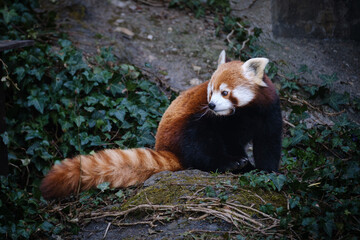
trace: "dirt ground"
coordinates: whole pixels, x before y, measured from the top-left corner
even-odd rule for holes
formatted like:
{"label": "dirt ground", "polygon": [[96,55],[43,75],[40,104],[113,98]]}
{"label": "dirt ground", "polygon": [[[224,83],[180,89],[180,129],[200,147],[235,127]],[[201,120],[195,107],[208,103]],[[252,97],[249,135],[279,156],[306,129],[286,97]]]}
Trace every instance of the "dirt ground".
{"label": "dirt ground", "polygon": [[122,61],[134,64],[157,79],[167,83],[174,90],[184,90],[209,79],[216,66],[216,61],[221,50],[226,48],[225,42],[214,34],[215,30],[212,18],[202,19],[197,19],[193,16],[181,11],[164,7],[156,7],[131,1],[96,1],[92,0],[84,1],[62,1],[46,7],[60,12],[59,25],[65,26],[65,30],[75,45],[86,53],[93,53],[102,47],[112,46],[114,52]]}
{"label": "dirt ground", "polygon": [[[212,15],[198,20],[190,13],[168,8],[160,1],[131,1],[113,0],[109,1],[81,0],[66,0],[64,1],[57,1],[53,4],[46,3],[46,8],[59,12],[58,24],[62,26],[76,46],[86,53],[93,53],[103,46],[112,46],[117,56],[123,61],[135,64],[153,77],[166,83],[175,90],[184,90],[209,79],[216,66],[216,61],[219,53],[222,49],[226,49],[225,36],[216,37]],[[313,73],[305,75],[304,81],[317,84],[321,82],[318,74],[329,74],[336,73],[339,79],[334,86],[337,92],[348,92],[352,96],[360,97],[360,83],[359,79],[360,71],[360,42],[336,40],[293,39],[273,38],[269,18],[256,18],[256,12],[246,17],[250,22],[254,21],[256,26],[263,26],[264,33],[260,39],[259,44],[264,47],[270,60],[283,64],[283,70],[295,72],[305,63]],[[259,8],[259,13],[263,14],[264,9]]]}

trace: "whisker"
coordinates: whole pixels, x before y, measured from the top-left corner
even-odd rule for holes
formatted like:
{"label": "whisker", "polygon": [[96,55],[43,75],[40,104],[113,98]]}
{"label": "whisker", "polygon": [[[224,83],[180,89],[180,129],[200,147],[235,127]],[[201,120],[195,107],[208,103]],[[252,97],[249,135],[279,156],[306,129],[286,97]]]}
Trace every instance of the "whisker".
{"label": "whisker", "polygon": [[201,110],[208,108],[208,105],[206,104],[202,104],[203,106],[202,105]]}
{"label": "whisker", "polygon": [[195,120],[198,121],[199,120],[209,112],[211,110],[208,108],[207,107],[202,115],[201,113],[201,116],[197,119]]}

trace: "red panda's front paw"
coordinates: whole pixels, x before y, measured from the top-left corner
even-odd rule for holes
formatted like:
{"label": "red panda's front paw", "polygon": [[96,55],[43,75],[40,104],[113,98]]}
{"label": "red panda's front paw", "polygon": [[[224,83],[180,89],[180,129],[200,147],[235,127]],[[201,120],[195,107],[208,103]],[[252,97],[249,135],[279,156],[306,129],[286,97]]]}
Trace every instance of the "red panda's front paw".
{"label": "red panda's front paw", "polygon": [[243,168],[247,165],[251,163],[250,162],[248,158],[244,158],[240,159],[240,160],[236,162],[237,166],[234,170],[239,170]]}
{"label": "red panda's front paw", "polygon": [[248,158],[240,158],[242,159],[238,160],[232,162],[226,166],[225,171],[235,172],[239,172],[245,167],[251,164]]}

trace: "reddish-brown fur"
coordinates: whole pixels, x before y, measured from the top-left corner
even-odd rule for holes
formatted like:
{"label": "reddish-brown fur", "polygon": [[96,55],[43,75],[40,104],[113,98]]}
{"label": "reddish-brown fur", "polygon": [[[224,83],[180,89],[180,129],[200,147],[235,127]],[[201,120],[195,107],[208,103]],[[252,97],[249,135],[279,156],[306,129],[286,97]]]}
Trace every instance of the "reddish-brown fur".
{"label": "reddish-brown fur", "polygon": [[249,104],[266,105],[273,102],[277,97],[276,89],[274,85],[271,81],[267,75],[264,75],[263,80],[267,85],[267,87],[256,86],[258,87],[256,88],[262,88],[261,91],[258,91],[257,89],[257,97]]}
{"label": "reddish-brown fur", "polygon": [[50,172],[46,176],[43,180],[40,188],[45,199],[50,199],[57,198],[66,196],[79,190],[86,190],[96,186],[103,182],[110,182],[110,187],[125,187],[144,182],[148,178],[152,175],[158,172],[167,170],[172,171],[176,171],[182,169],[175,155],[169,152],[161,151],[156,152],[150,149],[140,149],[122,150],[118,149],[106,150],[101,151],[93,155],[80,155],[71,159],[65,159],[60,165],[54,165]]}
{"label": "reddish-brown fur", "polygon": [[164,114],[160,123],[158,129],[156,137],[156,143],[155,148],[157,151],[162,150],[169,151],[177,154],[178,152],[179,141],[178,137],[180,136],[187,119],[207,106],[207,88],[208,82],[205,82],[188,90],[184,92],[174,100],[167,110]]}

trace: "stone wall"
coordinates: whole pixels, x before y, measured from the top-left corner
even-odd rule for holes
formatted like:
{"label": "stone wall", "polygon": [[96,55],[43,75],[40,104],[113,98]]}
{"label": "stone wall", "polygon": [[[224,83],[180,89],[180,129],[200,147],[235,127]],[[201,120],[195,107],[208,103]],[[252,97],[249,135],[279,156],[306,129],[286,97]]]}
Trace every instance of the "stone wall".
{"label": "stone wall", "polygon": [[243,18],[247,18],[254,23],[254,25],[261,28],[275,37],[296,37],[319,38],[334,38],[360,40],[360,0],[230,0],[231,7],[234,15]]}
{"label": "stone wall", "polygon": [[360,40],[360,0],[300,0],[272,0],[272,12],[273,32],[274,36],[291,37],[299,37],[334,38],[339,38]]}

